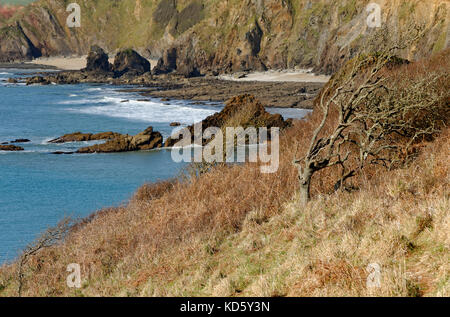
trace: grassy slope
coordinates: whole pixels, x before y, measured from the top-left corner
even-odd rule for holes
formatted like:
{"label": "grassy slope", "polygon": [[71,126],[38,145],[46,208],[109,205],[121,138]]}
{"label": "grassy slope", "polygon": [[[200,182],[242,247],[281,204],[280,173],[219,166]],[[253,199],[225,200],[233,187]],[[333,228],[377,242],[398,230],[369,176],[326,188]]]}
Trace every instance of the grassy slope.
{"label": "grassy slope", "polygon": [[[75,228],[65,243],[43,250],[29,260],[25,268],[24,295],[46,296],[99,296],[103,295],[124,296],[210,295],[319,296],[325,295],[448,296],[450,289],[449,273],[450,187],[449,169],[450,131],[446,130],[440,138],[424,148],[419,158],[406,168],[394,171],[370,170],[360,179],[356,179],[359,191],[328,193],[336,180],[335,170],[325,170],[314,178],[314,200],[305,208],[299,208],[296,196],[296,172],[291,163],[297,148],[304,148],[320,118],[316,111],[307,120],[298,122],[282,136],[280,169],[276,174],[262,175],[255,164],[217,168],[200,177],[145,186],[140,189],[127,206],[103,210]],[[411,70],[422,72],[441,72],[448,68],[450,50],[444,55],[430,63],[405,65],[399,68],[400,80]],[[16,273],[17,265],[0,268],[0,296],[15,295],[17,288]],[[66,265],[78,262],[82,266],[83,286],[79,291],[66,288]],[[382,288],[373,290],[366,289],[367,265],[377,262],[382,268]],[[448,85],[448,75],[442,83],[444,90]]]}
{"label": "grassy slope", "polygon": [[[192,254],[183,250],[174,250],[170,260],[177,264],[175,273],[159,276],[149,271],[135,278],[134,283],[139,286],[137,294],[148,296],[340,296],[416,296],[420,295],[437,296],[448,296],[450,291],[449,270],[449,251],[450,210],[448,181],[440,182],[449,176],[449,166],[445,162],[450,146],[448,136],[426,150],[436,153],[405,170],[381,176],[376,184],[370,184],[358,193],[341,193],[328,197],[317,198],[305,209],[300,209],[296,198],[288,201],[280,213],[268,219],[255,210],[247,215],[239,232],[228,235],[220,240],[194,243],[191,247],[197,250]],[[382,266],[382,288],[371,290],[366,288],[367,265],[375,262]],[[432,213],[432,219],[428,224],[426,219]]]}
{"label": "grassy slope", "polygon": [[[407,169],[382,174],[358,192],[317,197],[307,208],[298,209],[296,197],[287,201],[278,213],[269,217],[262,211],[253,210],[246,215],[238,229],[227,233],[220,230],[201,235],[195,235],[152,257],[147,256],[145,250],[137,249],[131,254],[123,255],[131,246],[133,233],[123,227],[135,227],[136,215],[129,214],[138,210],[130,208],[128,213],[111,213],[94,221],[81,232],[74,245],[56,249],[34,261],[33,266],[41,264],[41,268],[32,270],[26,295],[40,295],[98,296],[102,295],[125,296],[350,296],[450,296],[449,268],[450,240],[449,167],[447,154],[450,150],[450,130],[443,137],[428,147],[420,159]],[[64,284],[64,274],[48,275],[47,260],[53,263],[53,274],[75,260],[83,263],[84,284],[81,290],[68,290]],[[367,267],[369,263],[378,263],[382,268],[381,289],[366,289]],[[15,295],[15,284],[8,281],[9,270],[4,270],[0,276],[0,295]],[[96,245],[97,258],[84,253],[83,248],[91,250],[91,242]]]}

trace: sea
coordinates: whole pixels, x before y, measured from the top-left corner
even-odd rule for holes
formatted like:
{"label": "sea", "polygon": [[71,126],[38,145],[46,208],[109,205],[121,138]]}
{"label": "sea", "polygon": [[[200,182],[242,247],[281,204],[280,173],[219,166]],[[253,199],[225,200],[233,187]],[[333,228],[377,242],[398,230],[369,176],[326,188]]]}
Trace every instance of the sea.
{"label": "sea", "polygon": [[[144,184],[176,177],[182,173],[186,163],[174,163],[169,149],[125,153],[56,155],[50,153],[57,151],[71,152],[96,142],[78,142],[62,144],[53,144],[48,141],[65,134],[79,131],[93,133],[111,131],[133,135],[151,126],[166,138],[175,130],[170,126],[170,122],[179,122],[183,126],[198,122],[222,109],[224,104],[209,102],[200,104],[182,100],[163,101],[159,99],[144,97],[137,92],[123,92],[132,87],[90,84],[68,85],[27,86],[22,83],[8,83],[6,79],[28,76],[40,70],[12,69],[0,69],[0,143],[21,139],[30,139],[29,143],[17,144],[26,150],[19,152],[0,151],[0,264],[12,261],[20,255],[21,250],[49,227],[56,225],[66,215],[75,219],[85,217],[100,209],[126,204],[138,188]],[[280,113],[286,118],[303,118],[309,111],[300,109],[270,108],[269,113]]]}

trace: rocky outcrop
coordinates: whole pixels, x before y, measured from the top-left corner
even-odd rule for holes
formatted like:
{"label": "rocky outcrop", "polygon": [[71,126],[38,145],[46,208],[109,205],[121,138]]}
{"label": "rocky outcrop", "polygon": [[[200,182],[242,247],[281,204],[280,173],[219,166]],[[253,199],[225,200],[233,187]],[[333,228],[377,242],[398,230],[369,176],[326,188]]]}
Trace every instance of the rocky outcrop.
{"label": "rocky outcrop", "polygon": [[163,56],[159,59],[157,64],[152,71],[153,74],[157,75],[170,73],[176,71],[176,75],[177,74],[186,78],[197,77],[201,75],[200,71],[197,67],[193,59],[188,56],[184,56],[184,58],[178,58],[177,49],[172,47],[164,51]]}
{"label": "rocky outcrop", "polygon": [[177,67],[176,60],[177,62],[177,52],[176,48],[169,48],[164,51],[163,56],[159,59],[157,64],[152,71],[152,73],[156,75],[169,73],[175,70]]}
{"label": "rocky outcrop", "polygon": [[[252,95],[245,94],[240,96],[235,97],[229,100],[223,110],[204,119],[201,123],[203,131],[210,127],[216,127],[220,128],[229,127],[243,127],[244,129],[248,127],[254,127],[256,128],[265,127],[269,128],[276,127],[283,129],[291,125],[291,121],[289,120],[285,121],[280,114],[271,114],[267,112],[262,104]],[[180,141],[169,137],[165,142],[164,147],[171,147]],[[192,142],[194,142],[194,125],[187,127],[192,136]],[[210,140],[203,140],[203,144],[207,144]]]}
{"label": "rocky outcrop", "polygon": [[116,55],[114,61],[113,70],[117,76],[121,76],[126,73],[128,73],[131,75],[141,75],[150,71],[151,69],[150,62],[144,58],[135,51],[131,49],[126,49],[128,50],[121,51]]}
{"label": "rocky outcrop", "polygon": [[26,79],[26,85],[31,85],[35,84],[44,85],[49,85],[51,82],[47,79],[42,76],[34,76]]}
{"label": "rocky outcrop", "polygon": [[102,153],[125,152],[132,151],[149,150],[162,147],[163,141],[162,135],[158,132],[153,131],[153,127],[149,127],[144,131],[134,136],[125,135],[121,135],[103,144],[99,144],[79,149],[76,153],[84,154],[89,153]]}
{"label": "rocky outcrop", "polygon": [[32,142],[28,139],[22,138],[24,139],[16,139],[9,142],[11,143],[25,143]]}
{"label": "rocky outcrop", "polygon": [[177,65],[177,74],[187,78],[197,77],[201,75],[200,71],[198,69],[195,65],[193,61],[189,59],[185,59],[180,61],[180,65]]}
{"label": "rocky outcrop", "polygon": [[88,71],[107,72],[111,71],[111,65],[109,62],[109,58],[108,56],[103,49],[96,45],[92,46],[89,53],[87,57],[87,65],[85,69],[83,70]]}
{"label": "rocky outcrop", "polygon": [[30,60],[34,58],[40,57],[42,55],[39,49],[35,47],[31,40],[27,36],[24,32],[20,23],[18,21],[16,24],[10,25],[5,26],[0,28],[0,62],[12,62],[20,60]]}
{"label": "rocky outcrop", "polygon": [[88,141],[103,140],[109,140],[114,139],[121,136],[121,134],[113,132],[106,132],[95,134],[90,133],[74,132],[76,133],[67,134],[57,138],[49,141],[49,143],[56,143],[79,142]]}
{"label": "rocky outcrop", "polygon": [[22,151],[25,149],[21,147],[20,146],[10,145],[0,145],[0,151]]}

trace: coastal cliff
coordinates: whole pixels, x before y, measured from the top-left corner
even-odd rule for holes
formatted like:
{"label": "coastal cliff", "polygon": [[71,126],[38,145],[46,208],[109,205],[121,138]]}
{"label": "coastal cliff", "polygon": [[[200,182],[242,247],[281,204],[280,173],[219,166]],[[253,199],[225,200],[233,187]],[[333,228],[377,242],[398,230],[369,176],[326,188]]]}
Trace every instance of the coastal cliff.
{"label": "coastal cliff", "polygon": [[[93,1],[81,0],[77,2],[81,7],[81,28],[70,28],[66,26],[67,13],[66,8],[67,2],[62,0],[41,0],[31,4],[8,20],[0,23],[0,62],[27,60],[42,56],[69,55],[86,55],[91,45],[98,45],[110,52],[129,47],[136,48],[145,58],[160,59],[160,69],[182,69],[187,72],[220,73],[254,70],[293,68],[312,68],[321,73],[334,73],[343,63],[360,52],[376,34],[377,29],[368,28],[366,6],[371,1],[340,0],[248,0],[244,1],[192,0],[157,0],[153,1],[131,0],[116,1],[104,0]],[[417,43],[405,49],[402,57],[412,60],[425,57],[449,47],[450,39],[449,31],[450,2],[446,0],[397,0],[391,1],[379,0],[382,10],[382,25],[388,35],[388,41],[395,41],[408,30],[412,23],[425,26],[424,34]],[[385,40],[379,39],[379,46],[388,45]]]}

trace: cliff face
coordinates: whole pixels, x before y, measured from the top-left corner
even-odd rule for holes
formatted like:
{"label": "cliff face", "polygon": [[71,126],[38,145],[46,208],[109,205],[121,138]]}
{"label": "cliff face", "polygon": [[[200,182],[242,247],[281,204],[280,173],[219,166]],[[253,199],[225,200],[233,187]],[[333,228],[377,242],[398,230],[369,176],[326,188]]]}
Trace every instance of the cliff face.
{"label": "cliff face", "polygon": [[[171,47],[172,64],[176,66],[192,64],[203,72],[209,71],[226,72],[250,69],[312,67],[329,74],[377,37],[376,45],[385,45],[387,41],[398,40],[401,34],[405,34],[412,22],[425,25],[425,35],[415,44],[404,50],[402,57],[413,59],[427,56],[448,47],[450,42],[449,26],[450,8],[449,0],[279,0],[95,0],[77,0],[81,7],[81,28],[67,28],[66,23],[67,13],[64,8],[70,2],[62,0],[41,0],[30,5],[0,29],[0,61],[10,61],[16,59],[28,59],[41,55],[45,56],[73,54],[86,54],[91,44],[96,44],[110,51],[126,47],[135,47],[146,57],[159,58]],[[368,28],[366,7],[369,2],[378,2],[382,8],[382,31]],[[378,37],[382,32],[386,37]]]}

